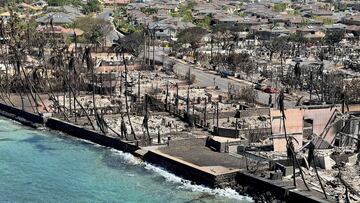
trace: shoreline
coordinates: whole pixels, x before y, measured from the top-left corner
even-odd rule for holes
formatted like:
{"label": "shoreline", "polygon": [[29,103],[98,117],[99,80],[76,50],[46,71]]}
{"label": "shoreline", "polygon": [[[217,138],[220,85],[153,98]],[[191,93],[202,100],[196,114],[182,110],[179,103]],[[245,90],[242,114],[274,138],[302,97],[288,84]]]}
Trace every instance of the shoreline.
{"label": "shoreline", "polygon": [[280,184],[282,183],[275,184],[269,180],[238,170],[235,170],[227,173],[217,172],[202,169],[193,164],[183,161],[155,150],[145,149],[138,146],[131,142],[126,142],[116,138],[107,136],[102,134],[56,118],[50,117],[47,118],[40,115],[36,115],[4,104],[0,103],[0,115],[9,119],[17,121],[24,125],[36,128],[44,126],[52,130],[55,130],[80,139],[85,140],[107,147],[129,153],[149,163],[159,167],[175,175],[197,184],[212,188],[230,188],[235,190],[241,195],[249,196],[256,200],[264,200],[268,198],[275,197],[278,199],[287,201],[314,202],[329,202],[329,201],[315,197],[309,193]]}

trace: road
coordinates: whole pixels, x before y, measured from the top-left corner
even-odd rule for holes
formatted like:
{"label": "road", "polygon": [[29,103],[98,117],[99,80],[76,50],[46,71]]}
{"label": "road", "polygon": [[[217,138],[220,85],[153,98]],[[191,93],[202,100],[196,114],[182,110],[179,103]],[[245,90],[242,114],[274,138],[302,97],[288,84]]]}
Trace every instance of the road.
{"label": "road", "polygon": [[[219,75],[217,75],[211,72],[197,68],[189,64],[184,63],[179,60],[173,59],[165,54],[163,59],[163,51],[159,49],[155,49],[155,61],[162,62],[164,60],[165,65],[170,61],[174,61],[174,65],[173,69],[176,74],[185,76],[188,73],[189,67],[192,74],[196,76],[196,81],[202,86],[214,86],[214,77],[215,79],[215,85],[221,90],[227,92],[229,83],[234,84],[236,88],[240,89],[252,84],[248,82],[244,81],[237,80],[229,78],[223,78]],[[258,95],[257,102],[263,105],[267,105],[269,101],[269,94],[259,90],[256,90]],[[296,102],[292,101],[285,100],[284,103],[285,107],[289,108],[290,107],[294,107]],[[273,104],[276,105],[276,95],[273,94]],[[152,59],[152,52],[149,53]]]}

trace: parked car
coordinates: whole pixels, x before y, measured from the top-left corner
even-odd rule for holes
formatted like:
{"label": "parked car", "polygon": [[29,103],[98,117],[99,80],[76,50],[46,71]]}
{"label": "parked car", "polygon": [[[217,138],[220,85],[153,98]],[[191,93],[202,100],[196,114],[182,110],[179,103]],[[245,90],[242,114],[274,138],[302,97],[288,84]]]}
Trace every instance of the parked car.
{"label": "parked car", "polygon": [[272,93],[276,93],[279,91],[277,89],[269,86],[267,87],[263,90],[265,93],[274,94]]}
{"label": "parked car", "polygon": [[222,78],[227,78],[229,76],[234,76],[234,73],[232,71],[228,71],[224,70],[226,71],[222,71],[221,70],[220,75]]}
{"label": "parked car", "polygon": [[256,83],[254,87],[256,90],[264,90],[266,86],[265,84],[260,83]]}

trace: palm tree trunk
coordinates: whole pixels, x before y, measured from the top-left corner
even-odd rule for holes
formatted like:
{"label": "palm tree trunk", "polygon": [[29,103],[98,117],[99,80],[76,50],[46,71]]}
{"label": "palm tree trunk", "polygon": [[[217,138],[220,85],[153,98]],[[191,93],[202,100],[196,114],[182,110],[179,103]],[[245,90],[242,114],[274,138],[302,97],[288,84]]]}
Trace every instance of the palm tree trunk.
{"label": "palm tree trunk", "polygon": [[[295,171],[295,161],[298,168],[299,168],[302,179],[306,188],[310,191],[310,189],[307,184],[305,180],[303,172],[301,168],[301,166],[299,162],[296,157],[296,153],[294,152],[292,148],[291,149],[290,147],[293,161],[293,176],[294,186],[296,186]],[[283,125],[285,137],[286,141],[288,146],[290,146],[289,140],[287,136],[285,120],[285,115],[283,111]]]}
{"label": "palm tree trunk", "polygon": [[[85,114],[91,125],[94,130],[95,130],[95,127],[89,115],[85,109],[82,105],[78,100],[75,95],[75,92],[71,85],[69,83],[69,89],[73,95],[74,97],[74,102],[76,102],[85,113]],[[94,108],[95,110],[95,105]]]}
{"label": "palm tree trunk", "polygon": [[128,103],[128,99],[127,94],[128,94],[127,87],[127,79],[128,73],[127,66],[125,58],[125,55],[123,51],[122,56],[123,60],[125,69],[125,100],[126,112],[128,119],[129,124],[131,129],[131,133],[133,134],[134,138],[134,140],[137,140],[133,127],[131,121],[130,116]]}
{"label": "palm tree trunk", "polygon": [[324,194],[326,199],[328,199],[327,196],[325,189],[322,183],[319,175],[318,172],[316,165],[314,156],[313,156],[312,160],[314,164],[314,169],[318,180],[320,184],[322,190]]}

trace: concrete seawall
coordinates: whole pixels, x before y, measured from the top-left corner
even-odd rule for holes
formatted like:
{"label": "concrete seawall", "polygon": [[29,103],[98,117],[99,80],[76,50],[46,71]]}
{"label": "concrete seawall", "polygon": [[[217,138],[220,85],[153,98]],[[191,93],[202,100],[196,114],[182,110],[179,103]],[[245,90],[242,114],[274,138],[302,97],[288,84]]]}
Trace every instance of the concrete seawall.
{"label": "concrete seawall", "polygon": [[36,127],[44,124],[44,118],[40,115],[39,115],[24,111],[20,109],[10,106],[0,103],[0,115],[10,119],[14,120],[23,124],[24,125],[32,127]]}
{"label": "concrete seawall", "polygon": [[284,200],[287,202],[295,202],[318,203],[325,203],[330,201],[318,198],[307,192],[297,190],[294,186],[289,186],[280,181],[277,182],[262,178],[245,172],[241,171],[237,173],[236,182],[241,185],[250,187],[248,192],[252,193],[252,191],[261,191],[265,192],[270,191],[272,195],[273,195],[279,199]]}
{"label": "concrete seawall", "polygon": [[[238,184],[240,185],[249,187],[258,192],[261,191],[265,192],[269,191],[278,198],[290,202],[329,202],[322,199],[316,198],[305,192],[298,191],[290,187],[285,186],[281,182],[275,183],[269,180],[244,172],[238,170],[234,170],[225,172],[217,171],[213,171],[184,161],[157,151],[150,151],[143,150],[132,143],[123,141],[113,137],[106,136],[98,132],[67,122],[61,120],[56,118],[49,118],[45,119],[40,115],[35,114],[23,111],[19,109],[0,103],[0,115],[19,122],[25,125],[35,127],[39,125],[44,125],[51,129],[63,132],[71,136],[90,141],[100,145],[131,153],[143,159],[143,160],[164,168],[177,175],[194,182],[200,184],[214,188],[217,187],[231,187]],[[138,152],[142,150],[144,154],[139,155]]]}
{"label": "concrete seawall", "polygon": [[198,184],[205,185],[214,188],[219,187],[232,186],[236,184],[235,181],[236,174],[239,170],[233,170],[233,172],[221,173],[216,173],[206,169],[204,169],[198,166],[175,158],[157,151],[148,151],[143,157],[144,160],[158,166],[162,167],[175,174],[184,178],[192,181]]}
{"label": "concrete seawall", "polygon": [[0,103],[0,115],[5,117],[19,122],[25,125],[32,127],[42,126],[44,125],[49,128],[55,130],[63,132],[74,137],[90,141],[100,145],[131,153],[139,149],[140,148],[136,146],[132,143],[129,143],[116,138],[107,136],[102,134],[98,132],[93,131],[71,123],[54,118],[49,118],[45,119],[40,115],[38,115],[31,113]]}
{"label": "concrete seawall", "polygon": [[125,142],[119,139],[107,136],[95,131],[87,129],[84,128],[71,123],[67,122],[54,118],[48,118],[45,124],[48,128],[66,133],[72,136],[82,139],[88,140],[103,146],[110,147],[119,150],[132,153],[133,152],[139,149],[140,148],[134,145],[135,144]]}

